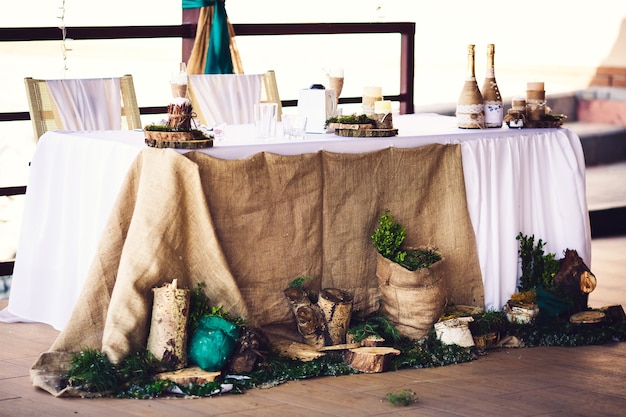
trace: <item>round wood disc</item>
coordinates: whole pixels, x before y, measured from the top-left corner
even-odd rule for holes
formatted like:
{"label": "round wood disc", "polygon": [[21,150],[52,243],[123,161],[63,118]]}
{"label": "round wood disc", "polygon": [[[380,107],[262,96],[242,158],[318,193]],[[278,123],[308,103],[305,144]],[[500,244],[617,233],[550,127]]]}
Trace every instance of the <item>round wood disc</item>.
{"label": "round wood disc", "polygon": [[350,137],[390,137],[398,135],[398,129],[361,129],[357,130],[351,129],[336,129],[335,134],[339,136]]}
{"label": "round wood disc", "polygon": [[182,141],[168,140],[161,140],[155,139],[145,138],[145,142],[148,146],[156,148],[166,148],[189,149],[198,149],[212,147],[213,145],[213,139],[187,140]]}
{"label": "round wood disc", "polygon": [[604,312],[592,310],[593,311],[588,311],[580,312],[570,316],[570,323],[584,324],[599,323],[605,319],[605,314]]}

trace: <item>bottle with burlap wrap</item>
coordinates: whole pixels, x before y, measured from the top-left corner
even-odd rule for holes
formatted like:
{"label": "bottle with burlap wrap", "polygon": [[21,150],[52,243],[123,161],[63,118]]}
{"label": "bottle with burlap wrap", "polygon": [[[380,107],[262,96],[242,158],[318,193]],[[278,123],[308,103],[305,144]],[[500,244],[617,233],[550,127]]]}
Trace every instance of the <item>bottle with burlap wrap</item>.
{"label": "bottle with burlap wrap", "polygon": [[457,126],[460,128],[479,129],[484,127],[484,111],[483,98],[478,86],[475,75],[475,45],[471,44],[468,47],[468,61],[467,76],[457,104],[456,111]]}
{"label": "bottle with burlap wrap", "polygon": [[484,105],[484,115],[485,127],[490,128],[497,128],[502,127],[504,114],[503,103],[501,95],[496,80],[494,66],[495,44],[489,44],[487,48],[487,65],[486,74],[482,90],[482,94]]}

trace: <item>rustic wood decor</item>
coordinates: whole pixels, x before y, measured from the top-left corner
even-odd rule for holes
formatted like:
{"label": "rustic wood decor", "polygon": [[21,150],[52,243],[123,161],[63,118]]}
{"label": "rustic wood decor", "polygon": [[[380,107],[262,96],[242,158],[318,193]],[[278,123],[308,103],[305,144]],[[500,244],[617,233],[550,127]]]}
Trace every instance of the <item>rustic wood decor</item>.
{"label": "rustic wood decor", "polygon": [[558,293],[571,301],[572,309],[572,313],[584,311],[588,309],[588,296],[596,287],[597,283],[596,278],[578,254],[576,250],[566,249],[565,256],[562,260],[558,273],[554,276],[554,285],[555,289]]}
{"label": "rustic wood decor", "polygon": [[379,373],[388,370],[391,359],[395,356],[401,354],[400,350],[387,347],[359,347],[361,348],[351,349],[344,353],[344,359],[346,363],[355,369],[365,373]]}
{"label": "rustic wood decor", "polygon": [[331,346],[345,343],[347,331],[350,323],[353,303],[353,295],[345,291],[334,288],[323,289],[320,293],[317,303],[313,303],[303,288],[290,287],[283,291],[295,316],[298,330],[305,344],[313,346],[318,349],[324,346]]}
{"label": "rustic wood decor", "polygon": [[328,288],[320,292],[318,303],[327,324],[327,328],[332,345],[338,345],[346,343],[346,334],[349,327],[352,313],[353,303],[353,296],[349,293],[340,289]]}
{"label": "rustic wood decor", "polygon": [[176,280],[175,278],[171,283],[159,288],[153,288],[154,299],[147,348],[156,358],[178,369],[184,368],[187,363],[187,334],[186,330],[190,305],[190,294],[188,289],[178,289]]}
{"label": "rustic wood decor", "polygon": [[205,136],[200,130],[183,131],[166,131],[148,130],[144,129],[146,145],[151,147],[158,148],[196,149],[207,148],[213,146],[213,138]]}
{"label": "rustic wood decor", "polygon": [[349,137],[390,137],[398,135],[398,129],[357,129],[359,130],[351,129],[336,129],[335,132],[338,136]]}
{"label": "rustic wood decor", "polygon": [[282,356],[292,359],[307,362],[318,358],[325,355],[325,352],[320,351],[312,346],[302,343],[284,340],[281,340],[272,342],[272,347]]}
{"label": "rustic wood decor", "polygon": [[156,378],[160,380],[169,380],[180,385],[202,385],[214,381],[217,377],[221,375],[221,372],[211,372],[205,371],[198,367],[191,367],[175,371],[156,374]]}
{"label": "rustic wood decor", "polygon": [[317,348],[331,344],[323,314],[318,305],[312,303],[308,296],[307,292],[300,288],[290,287],[283,291],[288,300],[296,319],[298,331],[302,337],[304,343]]}

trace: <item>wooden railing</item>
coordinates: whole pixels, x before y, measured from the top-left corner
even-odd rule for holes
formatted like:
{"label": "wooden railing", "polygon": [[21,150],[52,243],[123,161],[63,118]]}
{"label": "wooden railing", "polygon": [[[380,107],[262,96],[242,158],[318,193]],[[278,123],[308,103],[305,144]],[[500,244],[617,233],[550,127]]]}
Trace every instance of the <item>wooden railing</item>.
{"label": "wooden railing", "polygon": [[[377,22],[375,23],[332,23],[256,24],[233,24],[236,36],[301,35],[363,34],[390,33],[397,33],[401,34],[400,81],[399,94],[386,96],[383,98],[400,102],[400,114],[414,113],[413,97],[414,93],[415,39],[415,22]],[[85,27],[66,27],[66,37],[75,40],[98,40],[152,38],[182,38],[182,60],[187,62],[196,33],[196,24],[188,22],[198,21],[193,10],[184,10],[183,15],[184,24],[180,25],[157,26]],[[57,27],[18,27],[16,28],[0,28],[0,42],[35,41],[61,41],[61,30]],[[17,121],[30,119],[28,111],[0,113],[0,121]],[[25,194],[26,186],[0,188],[0,196],[8,196]],[[140,114],[163,114],[168,110],[164,105],[156,107],[140,107]],[[13,271],[13,261],[0,262],[0,276],[11,275]],[[362,97],[341,97],[339,103],[359,103]],[[297,100],[282,100],[283,107],[297,106]]]}
{"label": "wooden railing", "polygon": [[[233,24],[237,36],[301,35],[354,34],[399,33],[401,37],[400,70],[400,94],[385,96],[385,99],[400,102],[400,114],[414,113],[413,97],[414,93],[415,39],[415,22],[377,22],[375,23],[326,23],[262,24]],[[159,26],[84,27],[66,27],[66,37],[76,40],[95,40],[153,38],[181,38],[183,45],[183,61],[187,61],[196,32],[196,24],[186,23],[181,25]],[[56,27],[35,27],[31,28],[0,28],[0,42],[31,41],[57,41],[61,39],[60,29]],[[29,112],[0,112],[0,121],[29,120]],[[166,112],[166,106],[140,107],[140,114],[161,114]],[[360,103],[361,97],[340,97],[340,103]],[[283,107],[296,106],[297,100],[283,100]]]}

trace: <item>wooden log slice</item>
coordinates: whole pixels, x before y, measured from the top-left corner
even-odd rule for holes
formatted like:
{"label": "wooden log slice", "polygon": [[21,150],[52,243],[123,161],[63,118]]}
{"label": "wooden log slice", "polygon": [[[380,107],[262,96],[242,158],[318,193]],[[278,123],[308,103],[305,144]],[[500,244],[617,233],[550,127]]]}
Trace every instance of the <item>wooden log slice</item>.
{"label": "wooden log slice", "polygon": [[145,142],[147,146],[155,148],[164,148],[187,149],[201,149],[206,148],[213,147],[213,139],[187,140],[181,141],[171,140],[161,140],[145,138]]}
{"label": "wooden log slice", "polygon": [[605,320],[605,313],[601,311],[592,310],[590,311],[585,311],[574,314],[569,319],[571,323],[582,324],[588,324],[599,323]]}
{"label": "wooden log slice", "polygon": [[390,137],[398,135],[398,129],[364,129],[360,130],[346,129],[336,129],[335,132],[336,135],[346,137]]}
{"label": "wooden log slice", "polygon": [[201,385],[215,380],[222,372],[211,372],[205,371],[198,367],[191,367],[171,372],[157,373],[156,378],[160,380],[169,380],[181,385]]}
{"label": "wooden log slice", "polygon": [[402,352],[396,349],[387,347],[359,347],[361,348],[352,349],[344,353],[344,361],[350,366],[355,369],[365,373],[377,373],[387,371],[392,357],[398,355]]}

